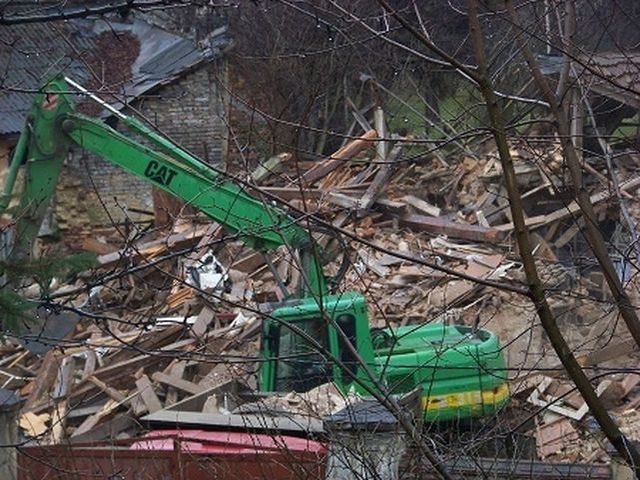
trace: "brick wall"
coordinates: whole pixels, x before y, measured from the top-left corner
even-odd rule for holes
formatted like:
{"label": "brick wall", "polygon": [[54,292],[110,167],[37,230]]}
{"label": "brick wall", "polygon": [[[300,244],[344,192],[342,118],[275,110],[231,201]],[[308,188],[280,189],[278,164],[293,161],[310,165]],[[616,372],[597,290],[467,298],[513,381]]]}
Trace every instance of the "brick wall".
{"label": "brick wall", "polygon": [[[176,142],[209,163],[224,167],[227,148],[227,130],[225,120],[225,93],[218,85],[226,78],[225,64],[222,60],[195,69],[177,80],[150,93],[133,105],[147,118]],[[152,212],[153,208],[152,192],[150,184],[126,172],[114,164],[76,148],[62,173],[67,179],[57,196],[56,212],[61,228],[70,228],[83,223],[97,225],[123,221],[127,217],[137,221],[142,219],[151,220],[150,216],[135,212],[130,209]]]}
{"label": "brick wall", "polygon": [[227,132],[224,115],[224,92],[218,88],[219,82],[225,79],[224,63],[220,62],[196,70],[180,80],[165,87],[159,92],[159,96],[143,100],[138,107],[148,119],[179,144],[209,163],[216,165],[224,164]]}

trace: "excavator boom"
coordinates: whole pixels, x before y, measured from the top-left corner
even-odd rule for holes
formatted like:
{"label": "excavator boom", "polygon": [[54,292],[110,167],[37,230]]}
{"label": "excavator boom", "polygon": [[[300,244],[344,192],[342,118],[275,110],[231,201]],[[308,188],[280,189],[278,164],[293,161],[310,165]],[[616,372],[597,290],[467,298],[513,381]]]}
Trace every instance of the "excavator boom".
{"label": "excavator boom", "polygon": [[228,180],[225,175],[206,164],[134,118],[118,113],[120,119],[149,145],[129,137],[109,126],[101,120],[76,113],[67,82],[62,78],[56,78],[47,84],[37,97],[12,159],[8,181],[0,202],[0,214],[7,206],[12,195],[17,169],[26,163],[25,185],[22,193],[20,215],[16,223],[17,241],[13,254],[22,258],[28,255],[56,187],[62,166],[72,146],[76,145],[116,164],[133,174],[172,194],[198,209],[233,232],[250,247],[263,252],[285,245],[301,253],[304,269],[303,273],[306,292],[311,295],[323,295],[327,293],[327,284],[319,261],[314,254],[315,245],[308,230],[299,225],[297,220],[276,206],[268,199],[259,199],[252,195],[236,180]]}

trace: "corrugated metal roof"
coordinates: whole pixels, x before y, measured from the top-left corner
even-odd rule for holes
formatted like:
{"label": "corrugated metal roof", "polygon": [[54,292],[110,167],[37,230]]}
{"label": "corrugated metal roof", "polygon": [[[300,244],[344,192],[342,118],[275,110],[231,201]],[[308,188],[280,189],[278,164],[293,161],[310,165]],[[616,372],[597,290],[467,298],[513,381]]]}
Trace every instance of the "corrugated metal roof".
{"label": "corrugated metal roof", "polygon": [[[0,134],[13,133],[21,130],[32,101],[33,91],[37,90],[45,79],[59,73],[64,73],[84,80],[86,73],[77,56],[72,56],[70,46],[64,41],[71,34],[64,23],[52,22],[41,25],[19,25],[0,28]],[[79,48],[91,47],[81,40]]]}
{"label": "corrugated metal roof", "polygon": [[[96,53],[95,37],[106,31],[117,32],[130,32],[137,37],[140,44],[138,57],[132,65],[130,78],[121,88],[122,95],[128,102],[152,89],[160,83],[177,76],[189,68],[220,54],[220,44],[226,44],[225,29],[221,29],[210,44],[212,48],[199,48],[194,42],[169,33],[142,21],[127,23],[108,22],[93,20],[77,20],[68,22],[53,22],[3,27],[0,31],[0,134],[11,134],[19,132],[23,128],[24,120],[30,108],[34,92],[49,78],[61,72],[83,84],[90,78],[88,67],[83,60]],[[113,106],[122,107],[121,103]]]}

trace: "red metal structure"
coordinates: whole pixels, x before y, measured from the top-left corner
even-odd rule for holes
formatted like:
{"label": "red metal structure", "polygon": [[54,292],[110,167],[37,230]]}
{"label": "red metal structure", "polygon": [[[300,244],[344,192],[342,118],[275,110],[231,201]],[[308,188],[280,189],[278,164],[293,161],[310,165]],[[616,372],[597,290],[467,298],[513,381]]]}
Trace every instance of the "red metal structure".
{"label": "red metal structure", "polygon": [[270,435],[253,433],[194,430],[158,430],[133,440],[105,444],[81,445],[32,446],[21,448],[18,455],[18,480],[87,480],[92,479],[133,480],[284,480],[324,478],[328,448],[321,442],[284,435]]}

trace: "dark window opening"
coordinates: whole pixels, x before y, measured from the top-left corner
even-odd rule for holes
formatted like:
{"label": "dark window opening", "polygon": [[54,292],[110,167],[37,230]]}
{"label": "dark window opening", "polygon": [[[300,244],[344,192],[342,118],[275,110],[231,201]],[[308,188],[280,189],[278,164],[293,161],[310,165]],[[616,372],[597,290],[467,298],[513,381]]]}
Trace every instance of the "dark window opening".
{"label": "dark window opening", "polygon": [[[340,351],[340,360],[349,371],[355,375],[358,366],[358,362],[356,356],[345,340],[344,336],[347,337],[353,348],[357,350],[356,322],[354,315],[340,315],[337,320],[338,326],[345,336],[338,333],[338,339]],[[346,384],[353,382],[353,377],[346,370],[342,369],[342,382]]]}
{"label": "dark window opening", "polygon": [[[279,330],[278,347],[278,354],[275,391],[289,391],[304,392],[331,380],[331,367],[326,357],[301,335],[285,326],[281,326]],[[325,323],[320,319],[311,319],[294,322],[293,324],[320,344],[326,352],[327,346]]]}

